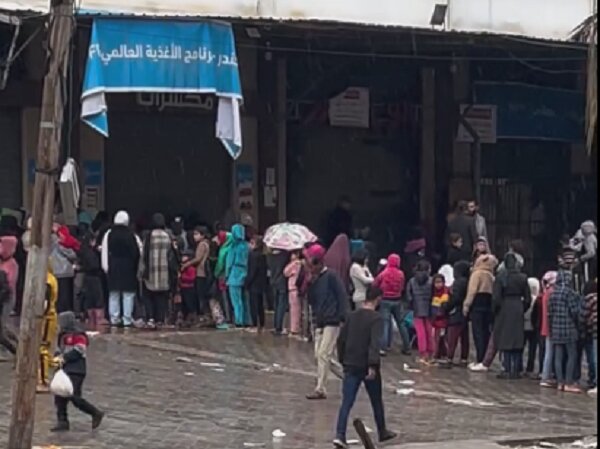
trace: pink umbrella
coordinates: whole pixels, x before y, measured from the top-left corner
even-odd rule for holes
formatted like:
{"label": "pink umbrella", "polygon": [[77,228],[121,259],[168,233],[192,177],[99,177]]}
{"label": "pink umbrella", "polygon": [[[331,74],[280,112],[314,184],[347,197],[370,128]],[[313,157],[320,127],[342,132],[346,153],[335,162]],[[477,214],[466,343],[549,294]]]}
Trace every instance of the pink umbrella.
{"label": "pink umbrella", "polygon": [[291,251],[302,249],[306,243],[314,242],[317,241],[317,236],[311,232],[308,228],[303,225],[290,223],[281,223],[272,226],[265,232],[264,242],[267,247],[280,250]]}

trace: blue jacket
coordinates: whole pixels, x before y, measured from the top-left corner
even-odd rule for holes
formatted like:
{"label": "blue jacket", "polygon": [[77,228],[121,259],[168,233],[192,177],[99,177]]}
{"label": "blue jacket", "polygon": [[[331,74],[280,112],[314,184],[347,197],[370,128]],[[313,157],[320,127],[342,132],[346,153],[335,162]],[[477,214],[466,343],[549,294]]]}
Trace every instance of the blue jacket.
{"label": "blue jacket", "polygon": [[231,234],[233,241],[226,259],[226,285],[233,287],[243,287],[248,273],[248,264],[249,248],[247,243],[245,240],[245,228],[241,225],[237,224],[233,225]]}

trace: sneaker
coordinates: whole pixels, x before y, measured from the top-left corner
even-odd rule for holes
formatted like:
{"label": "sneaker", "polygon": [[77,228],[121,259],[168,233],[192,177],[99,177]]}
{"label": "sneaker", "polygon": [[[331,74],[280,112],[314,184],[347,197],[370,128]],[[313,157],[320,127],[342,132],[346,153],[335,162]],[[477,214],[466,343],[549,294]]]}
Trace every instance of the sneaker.
{"label": "sneaker", "polygon": [[349,447],[349,445],[341,438],[337,438],[333,440],[333,444],[336,449],[348,449]]}
{"label": "sneaker", "polygon": [[229,329],[229,325],[226,323],[223,323],[216,325],[216,329],[219,330],[227,330]]}
{"label": "sneaker", "polygon": [[383,350],[381,350],[380,349],[379,354],[382,357],[386,357],[387,355],[387,351]]}
{"label": "sneaker", "polygon": [[567,385],[564,387],[564,391],[568,393],[581,394],[583,393],[583,390],[577,385]]}
{"label": "sneaker", "polygon": [[58,421],[56,425],[52,428],[51,427],[50,432],[55,433],[66,432],[70,430],[70,426],[68,421]]}
{"label": "sneaker", "polygon": [[306,399],[311,400],[323,400],[327,399],[327,395],[325,393],[317,391],[314,391],[314,392],[307,395],[306,394]]}
{"label": "sneaker", "polygon": [[396,438],[398,436],[396,433],[389,431],[385,431],[379,438],[379,442],[382,443],[389,441]]}
{"label": "sneaker", "polygon": [[597,387],[596,387],[592,389],[587,392],[589,394],[587,395],[597,396]]}
{"label": "sneaker", "polygon": [[484,363],[479,363],[469,367],[469,370],[473,372],[486,372],[490,369],[484,365],[482,364]]}
{"label": "sneaker", "polygon": [[557,384],[555,382],[549,381],[543,381],[539,383],[542,388],[550,388],[554,389],[557,388]]}
{"label": "sneaker", "polygon": [[402,355],[406,356],[410,356],[412,355],[412,351],[407,349],[403,349],[401,352]]}
{"label": "sneaker", "polygon": [[92,429],[94,430],[98,428],[101,424],[102,422],[104,417],[104,413],[102,412],[98,412],[92,419]]}

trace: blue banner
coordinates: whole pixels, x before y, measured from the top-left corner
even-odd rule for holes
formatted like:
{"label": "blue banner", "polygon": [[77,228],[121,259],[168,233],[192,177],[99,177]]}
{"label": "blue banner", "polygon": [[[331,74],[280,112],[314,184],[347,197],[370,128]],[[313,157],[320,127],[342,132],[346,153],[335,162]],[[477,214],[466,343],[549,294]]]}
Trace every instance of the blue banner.
{"label": "blue banner", "polygon": [[497,105],[497,138],[544,140],[578,143],[583,141],[585,134],[585,99],[582,92],[513,83],[483,82],[476,82],[474,88],[474,100],[476,104]]}
{"label": "blue banner", "polygon": [[172,92],[194,94],[215,94],[219,99],[216,133],[234,159],[241,153],[240,107],[242,100],[242,94],[234,36],[230,25],[218,22],[201,22],[95,19],[93,25],[82,94],[82,119],[93,128],[108,138],[108,126],[106,93],[123,92]]}

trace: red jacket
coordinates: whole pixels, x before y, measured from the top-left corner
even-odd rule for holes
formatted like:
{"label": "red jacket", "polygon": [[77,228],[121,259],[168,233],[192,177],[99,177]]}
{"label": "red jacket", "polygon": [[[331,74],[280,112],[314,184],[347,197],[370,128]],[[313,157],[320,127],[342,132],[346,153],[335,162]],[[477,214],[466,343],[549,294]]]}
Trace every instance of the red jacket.
{"label": "red jacket", "polygon": [[75,251],[79,251],[81,246],[79,241],[74,237],[71,234],[67,226],[60,226],[58,229],[57,234],[59,238],[59,243],[64,247]]}
{"label": "red jacket", "polygon": [[395,299],[399,300],[403,296],[405,287],[405,277],[404,272],[400,269],[401,259],[399,255],[395,254],[391,254],[388,258],[388,262],[386,267],[376,278],[373,285],[383,290],[383,299]]}
{"label": "red jacket", "polygon": [[179,282],[179,287],[182,289],[186,289],[193,288],[195,284],[196,276],[196,267],[190,266],[184,270],[181,274]]}

